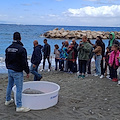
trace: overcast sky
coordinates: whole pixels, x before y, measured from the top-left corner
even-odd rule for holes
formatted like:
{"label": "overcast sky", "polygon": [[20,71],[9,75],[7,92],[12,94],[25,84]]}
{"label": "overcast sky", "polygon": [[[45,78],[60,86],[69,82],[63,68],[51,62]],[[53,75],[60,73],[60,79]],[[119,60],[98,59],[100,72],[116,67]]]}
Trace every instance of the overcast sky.
{"label": "overcast sky", "polygon": [[61,25],[80,26],[115,26],[120,27],[120,0],[1,0],[0,3],[0,23],[9,24],[22,24],[43,25]]}

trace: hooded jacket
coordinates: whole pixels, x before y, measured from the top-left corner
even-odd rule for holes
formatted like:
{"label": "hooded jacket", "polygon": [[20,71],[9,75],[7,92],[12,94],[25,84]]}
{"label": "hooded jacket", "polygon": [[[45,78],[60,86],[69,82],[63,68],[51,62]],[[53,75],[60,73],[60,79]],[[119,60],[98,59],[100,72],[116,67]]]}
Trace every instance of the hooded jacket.
{"label": "hooded jacket", "polygon": [[38,66],[41,62],[42,58],[42,55],[41,50],[43,46],[39,45],[35,47],[34,48],[34,49],[31,60],[31,63]]}
{"label": "hooded jacket", "polygon": [[114,32],[112,32],[109,34],[113,36],[112,41],[109,36],[110,41],[109,39],[108,48],[109,46],[110,50],[113,44],[118,44],[116,45],[120,46],[119,42],[116,40],[115,41],[115,36]]}
{"label": "hooded jacket", "polygon": [[109,64],[117,66],[119,66],[119,62],[118,58],[120,53],[119,50],[115,53],[115,51],[112,51],[110,55],[109,62]]}
{"label": "hooded jacket", "polygon": [[50,53],[51,49],[49,44],[47,44],[49,43],[45,44],[43,48],[43,52],[44,56],[47,56],[45,57],[50,56]]}
{"label": "hooded jacket", "polygon": [[81,60],[89,60],[90,53],[92,48],[92,45],[91,44],[87,42],[83,42],[83,46],[78,46],[77,51],[78,49],[78,59]]}
{"label": "hooded jacket", "polygon": [[5,61],[7,69],[9,69],[13,70],[17,72],[22,72],[23,70],[28,74],[29,73],[29,69],[27,59],[27,54],[26,50],[23,46],[23,44],[19,41],[13,41],[13,43],[5,50],[6,56]]}

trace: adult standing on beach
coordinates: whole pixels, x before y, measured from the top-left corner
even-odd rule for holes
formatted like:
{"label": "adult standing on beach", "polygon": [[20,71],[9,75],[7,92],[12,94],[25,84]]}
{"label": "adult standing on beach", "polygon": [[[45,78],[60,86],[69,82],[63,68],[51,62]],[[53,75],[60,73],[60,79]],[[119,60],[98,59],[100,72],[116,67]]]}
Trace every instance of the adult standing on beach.
{"label": "adult standing on beach", "polygon": [[43,63],[43,67],[42,72],[44,70],[45,64],[46,59],[47,59],[49,64],[48,73],[50,71],[51,67],[50,57],[50,53],[51,49],[49,44],[47,43],[47,39],[44,39],[44,44],[45,44],[43,48],[43,57],[44,55]]}
{"label": "adult standing on beach", "polygon": [[77,51],[78,44],[77,44],[75,39],[72,39],[72,42],[74,46],[75,54],[75,59],[77,59],[78,52]]}
{"label": "adult standing on beach", "polygon": [[73,45],[74,43],[74,48],[76,48],[77,50],[78,45],[79,44],[77,44],[75,39],[72,39]]}
{"label": "adult standing on beach", "polygon": [[102,52],[102,44],[100,40],[97,40],[96,43],[96,47],[93,51],[95,54],[95,62],[96,72],[94,76],[100,76],[101,74],[101,66]]}
{"label": "adult standing on beach", "polygon": [[34,47],[34,50],[32,55],[31,62],[31,64],[32,62],[30,71],[34,76],[34,81],[40,81],[42,77],[38,72],[38,67],[41,62],[42,58],[42,53],[41,52],[42,46],[38,44],[38,42],[36,39],[33,43]]}
{"label": "adult standing on beach", "polygon": [[91,61],[93,57],[93,45],[89,38],[87,40],[91,45],[92,46],[91,49],[89,57],[89,58],[88,62],[87,60],[88,72],[86,73],[91,74]]}
{"label": "adult standing on beach", "polygon": [[68,72],[68,63],[67,59],[68,55],[67,51],[68,49],[69,43],[66,39],[65,44],[65,45],[62,50],[63,51],[64,61],[64,71],[67,72]]}
{"label": "adult standing on beach", "polygon": [[101,74],[100,78],[103,78],[104,76],[105,70],[105,66],[103,66],[104,64],[105,51],[105,46],[104,42],[103,42],[101,37],[99,36],[98,35],[96,39],[101,42],[102,52],[101,67]]}
{"label": "adult standing on beach", "polygon": [[88,37],[84,36],[83,35],[82,40],[79,45],[77,49],[78,50],[78,54],[79,66],[79,71],[80,75],[77,77],[81,78],[79,77],[85,78],[86,68],[87,61],[89,60],[89,56],[91,51],[92,45],[91,44],[87,42],[87,38]]}
{"label": "adult standing on beach", "polygon": [[12,103],[13,103],[13,99],[11,98],[11,94],[12,88],[14,85],[15,84],[17,89],[16,90],[16,111],[19,112],[26,112],[30,110],[31,109],[22,107],[22,102],[21,100],[22,96],[23,80],[23,70],[27,73],[27,77],[29,77],[29,69],[27,59],[27,54],[26,50],[23,46],[22,42],[21,41],[21,36],[19,32],[15,32],[13,35],[13,43],[7,48],[5,52],[6,52],[6,59],[5,57],[6,66],[8,70],[8,83],[6,95],[6,99],[5,104],[6,106]]}
{"label": "adult standing on beach", "polygon": [[111,32],[109,36],[109,39],[108,46],[110,49],[111,50],[112,45],[117,44],[119,47],[120,45],[120,44],[115,38],[115,33],[113,32]]}

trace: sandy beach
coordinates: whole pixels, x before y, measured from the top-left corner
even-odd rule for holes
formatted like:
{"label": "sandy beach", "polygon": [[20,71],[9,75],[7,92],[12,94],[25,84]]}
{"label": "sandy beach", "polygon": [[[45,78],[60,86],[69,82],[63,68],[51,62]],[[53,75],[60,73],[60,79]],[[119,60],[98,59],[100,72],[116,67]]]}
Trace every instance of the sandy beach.
{"label": "sandy beach", "polygon": [[[79,120],[120,120],[120,86],[110,80],[106,78],[102,79],[100,79],[91,75],[89,75],[84,79],[78,79],[77,75],[75,74],[70,74],[62,72],[56,71],[55,71],[48,72],[42,72],[43,77],[42,81],[47,81],[54,82],[60,85],[61,89],[59,93],[59,101],[57,105],[48,109],[44,110],[35,111],[31,110],[30,112],[24,113],[16,113],[14,104],[9,105],[11,106],[6,106],[4,105],[6,89],[7,85],[7,74],[0,74],[0,120]],[[30,75],[30,77],[28,80],[25,76],[23,81],[32,81],[33,79],[33,75]]]}

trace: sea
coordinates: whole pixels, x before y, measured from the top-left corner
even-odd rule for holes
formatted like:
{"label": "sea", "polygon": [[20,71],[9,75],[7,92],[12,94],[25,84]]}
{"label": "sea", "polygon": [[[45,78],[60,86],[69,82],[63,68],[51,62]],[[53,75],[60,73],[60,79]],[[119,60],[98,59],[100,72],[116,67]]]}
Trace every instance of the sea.
{"label": "sea", "polygon": [[[116,31],[120,31],[120,27],[101,27],[83,26],[68,26],[46,25],[25,25],[7,24],[0,24],[0,73],[7,73],[7,70],[5,66],[5,49],[12,43],[13,39],[13,33],[16,32],[20,32],[21,34],[22,42],[27,51],[28,57],[29,66],[31,65],[30,60],[33,50],[33,42],[34,40],[38,40],[39,44],[44,45],[43,40],[46,38],[42,36],[40,36],[44,33],[50,30],[52,30],[56,28],[60,29],[63,28],[66,30],[83,30],[100,31],[109,31],[107,32]],[[50,43],[51,49],[51,61],[54,67],[54,55],[53,53],[54,49],[54,45],[57,44],[58,44],[60,48],[63,45],[61,44],[64,40],[65,42],[65,39],[49,39],[47,38],[49,45]],[[103,40],[106,46],[108,45],[108,38],[107,40]],[[92,43],[95,43],[96,40],[91,40]],[[78,43],[79,43],[80,40],[75,41]],[[72,40],[68,40],[70,44],[71,41]],[[41,64],[42,66],[42,63]]]}

